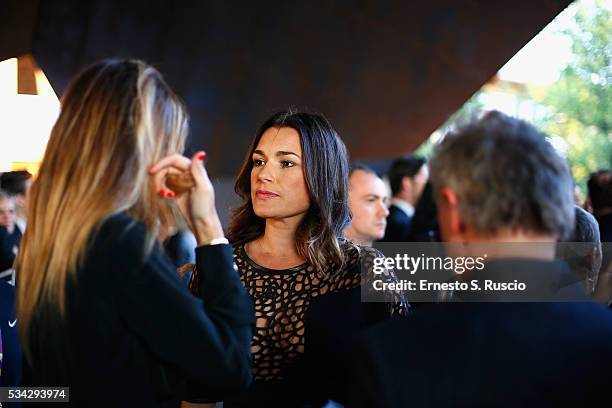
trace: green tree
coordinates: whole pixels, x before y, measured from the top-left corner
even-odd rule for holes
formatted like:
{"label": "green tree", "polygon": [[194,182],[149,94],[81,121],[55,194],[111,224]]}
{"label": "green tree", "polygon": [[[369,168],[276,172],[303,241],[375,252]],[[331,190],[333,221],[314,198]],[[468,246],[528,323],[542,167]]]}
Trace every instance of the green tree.
{"label": "green tree", "polygon": [[577,182],[583,186],[589,173],[600,168],[612,168],[612,43],[612,23],[610,7],[602,2],[587,4],[576,4],[569,7],[577,7],[573,27],[562,32],[571,39],[573,59],[561,73],[559,80],[545,91],[541,102],[551,108],[551,112],[539,125],[550,134],[562,137],[568,144],[567,158]]}

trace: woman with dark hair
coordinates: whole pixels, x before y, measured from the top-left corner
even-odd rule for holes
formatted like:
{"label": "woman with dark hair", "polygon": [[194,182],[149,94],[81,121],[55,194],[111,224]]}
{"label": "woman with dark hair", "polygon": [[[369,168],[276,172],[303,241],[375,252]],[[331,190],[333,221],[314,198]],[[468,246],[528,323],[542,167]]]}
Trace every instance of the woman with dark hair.
{"label": "woman with dark hair", "polygon": [[[316,391],[307,387],[304,359],[307,313],[310,306],[317,298],[333,293],[355,289],[360,290],[362,265],[370,265],[378,253],[371,248],[361,247],[340,238],[342,231],[350,221],[347,199],[349,165],[345,146],[325,117],[315,113],[284,111],[273,115],[260,127],[250,147],[236,182],[235,189],[244,202],[234,213],[228,235],[235,248],[234,257],[242,281],[254,301],[256,322],[252,346],[254,383],[248,394],[224,399],[225,407],[244,406],[289,407],[306,405]],[[386,316],[401,314],[405,304],[398,295],[386,305]]]}

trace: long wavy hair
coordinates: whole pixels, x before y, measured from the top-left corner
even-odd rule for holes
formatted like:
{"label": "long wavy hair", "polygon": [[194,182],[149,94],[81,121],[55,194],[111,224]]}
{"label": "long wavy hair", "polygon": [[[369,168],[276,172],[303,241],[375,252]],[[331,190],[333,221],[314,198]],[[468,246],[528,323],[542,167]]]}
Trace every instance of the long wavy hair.
{"label": "long wavy hair", "polygon": [[320,271],[324,271],[329,263],[339,266],[344,265],[344,257],[339,238],[343,230],[351,222],[347,203],[349,166],[346,148],[328,120],[322,114],[291,110],[276,112],[260,126],[246,155],[235,184],[235,191],[243,200],[242,205],[234,210],[229,229],[228,235],[233,244],[240,245],[254,240],[265,233],[265,219],[258,217],[253,210],[250,178],[253,165],[252,155],[265,131],[270,128],[290,127],[299,132],[304,161],[304,174],[311,201],[311,206],[296,231],[296,247],[298,254],[306,259]]}
{"label": "long wavy hair", "polygon": [[145,225],[148,237],[143,245],[146,253],[151,250],[160,228],[164,228],[171,222],[166,202],[157,197],[147,170],[154,163],[168,154],[183,152],[188,128],[188,116],[183,104],[166,83],[157,70],[141,61],[131,60],[104,60],[82,71],[69,85],[61,101],[61,112],[52,130],[37,180],[31,186],[28,207],[28,226],[23,237],[16,263],[19,278],[17,308],[21,336],[27,353],[29,343],[28,334],[37,311],[44,310],[47,315],[65,317],[66,284],[69,278],[76,278],[77,268],[84,260],[88,244],[102,222],[111,215],[124,211]]}

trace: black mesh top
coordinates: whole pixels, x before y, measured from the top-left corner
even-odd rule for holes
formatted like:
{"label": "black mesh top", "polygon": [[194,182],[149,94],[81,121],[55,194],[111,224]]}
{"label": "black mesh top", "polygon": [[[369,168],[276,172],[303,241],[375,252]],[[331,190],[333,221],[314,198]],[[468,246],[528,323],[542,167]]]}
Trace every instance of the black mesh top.
{"label": "black mesh top", "polygon": [[[319,272],[309,263],[283,270],[272,270],[259,265],[249,258],[243,246],[239,246],[234,249],[234,258],[242,281],[254,301],[256,317],[256,323],[252,345],[254,381],[282,380],[285,375],[285,368],[293,365],[304,353],[305,325],[305,315],[311,302],[318,297],[325,294],[359,287],[361,282],[361,267],[367,267],[371,273],[372,258],[383,255],[372,248],[346,244],[345,249],[345,266],[340,270],[334,270],[331,264],[326,271]],[[404,314],[407,306],[401,297],[396,295],[389,303],[389,314]],[[395,274],[391,273],[385,279],[396,280]]]}
{"label": "black mesh top", "polygon": [[[224,405],[230,408],[259,406],[288,408],[304,406],[303,401],[309,398],[316,390],[304,391],[304,376],[308,377],[304,356],[309,306],[319,297],[329,299],[328,293],[348,293],[360,287],[362,269],[366,280],[381,279],[385,281],[398,281],[394,271],[387,271],[381,275],[373,275],[372,268],[374,258],[384,256],[373,248],[357,246],[346,241],[342,244],[346,262],[341,269],[331,264],[323,271],[317,271],[309,262],[289,269],[275,270],[262,267],[249,258],[243,246],[234,247],[234,260],[242,282],[254,302],[255,310],[255,325],[252,342],[252,361],[254,381],[249,391],[243,394],[231,394],[191,401],[196,402],[224,400]],[[391,292],[385,294],[385,304],[375,304],[383,316],[395,317],[406,314],[409,307],[402,294]],[[190,284],[192,288],[197,287],[198,273],[195,269]],[[360,303],[358,296],[350,302]],[[347,346],[340,344],[331,347],[342,347]]]}

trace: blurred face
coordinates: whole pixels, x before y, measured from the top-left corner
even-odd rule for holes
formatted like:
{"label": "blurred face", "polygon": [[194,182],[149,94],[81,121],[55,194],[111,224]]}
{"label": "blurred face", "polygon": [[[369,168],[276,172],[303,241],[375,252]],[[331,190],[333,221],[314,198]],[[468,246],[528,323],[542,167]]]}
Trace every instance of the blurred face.
{"label": "blurred face", "polygon": [[6,199],[0,199],[0,225],[5,226],[11,233],[14,227],[16,218],[15,211],[15,203],[13,199],[10,198]]}
{"label": "blurred face", "polygon": [[287,127],[270,128],[265,131],[252,155],[253,167],[251,173],[251,197],[255,214],[263,219],[285,219],[294,218],[301,219],[310,207],[310,198],[304,174],[302,151],[299,134],[295,129]]}
{"label": "blurred face", "polygon": [[352,222],[345,232],[346,236],[351,239],[360,243],[367,244],[384,236],[386,225],[386,218],[389,213],[388,208],[389,194],[383,181],[375,175],[361,170],[356,170],[352,174],[349,180],[349,206],[352,216]]}

